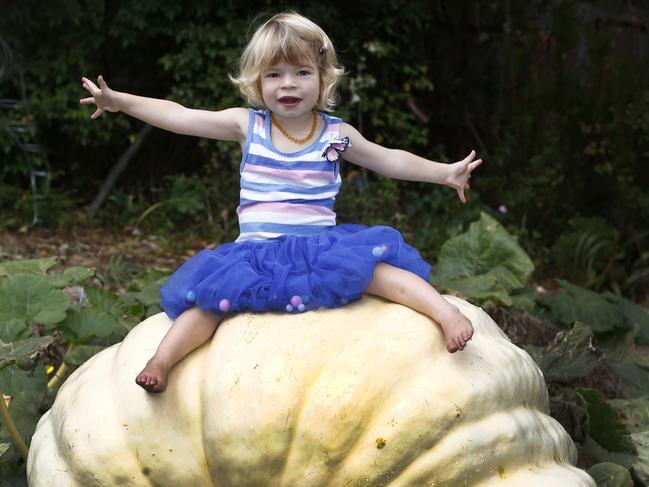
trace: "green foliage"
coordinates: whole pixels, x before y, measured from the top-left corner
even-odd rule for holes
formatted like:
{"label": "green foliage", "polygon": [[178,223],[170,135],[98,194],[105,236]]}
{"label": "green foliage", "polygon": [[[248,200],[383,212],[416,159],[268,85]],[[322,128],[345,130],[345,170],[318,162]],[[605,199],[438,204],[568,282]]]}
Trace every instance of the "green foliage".
{"label": "green foliage", "polygon": [[[78,285],[88,282],[94,275],[94,269],[76,266],[53,272],[57,262],[55,258],[0,262],[0,388],[10,399],[9,412],[22,438],[28,443],[41,414],[52,405],[53,396],[48,389],[48,374],[45,366],[56,368],[63,363],[71,367],[77,367],[104,348],[122,340],[126,333],[148,313],[159,310],[157,291],[164,280],[164,273],[154,269],[137,277],[132,285],[130,295],[125,298],[96,286],[97,281],[83,288]],[[5,484],[13,482],[24,483],[24,469],[18,462],[19,454],[12,441],[6,425],[0,425],[0,478]]]}
{"label": "green foliage", "polygon": [[533,264],[525,252],[497,221],[483,212],[479,221],[472,223],[468,231],[447,241],[442,247],[439,257],[439,261],[432,278],[435,282],[439,282],[447,289],[456,291],[479,302],[491,302],[511,305],[512,301],[508,293],[514,289],[524,287],[534,268]]}
{"label": "green foliage", "polygon": [[551,315],[561,324],[568,325],[578,321],[588,323],[596,333],[610,332],[614,330],[634,330],[634,335],[638,344],[647,344],[649,337],[649,313],[643,308],[630,301],[610,293],[600,294],[558,279],[561,289],[554,294],[541,298],[540,302],[544,305],[549,307]]}
{"label": "green foliage", "polygon": [[26,275],[14,275],[0,285],[0,321],[21,320],[25,326],[31,322],[47,325],[55,324],[63,319],[68,307],[68,297],[62,292],[54,289],[45,277]]}
{"label": "green foliage", "polygon": [[610,262],[615,260],[619,245],[619,232],[613,228],[600,218],[574,218],[568,221],[569,230],[561,235],[553,247],[552,252],[557,270],[561,269],[563,274],[572,282],[587,288],[598,287],[606,276],[605,273],[610,270]]}
{"label": "green foliage", "polygon": [[[410,2],[405,4],[361,2],[345,6],[281,2],[269,11],[267,2],[193,2],[191,10],[169,0],[112,6],[90,0],[36,5],[29,0],[3,13],[0,28],[22,67],[28,104],[25,111],[0,112],[0,125],[27,118],[36,124],[54,172],[51,191],[41,205],[41,220],[48,225],[72,224],[81,214],[71,210],[90,201],[110,168],[129,146],[141,123],[122,115],[107,114],[90,122],[91,109],[77,102],[85,93],[78,84],[79,76],[103,74],[116,90],[171,99],[195,108],[219,109],[244,103],[226,74],[236,72],[238,56],[248,37],[264,17],[253,20],[254,13],[293,8],[319,22],[335,42],[347,74],[340,87],[341,103],[337,113],[358,128],[369,140],[441,161],[457,160],[476,147],[487,163],[477,171],[473,186],[480,194],[480,204],[463,208],[448,191],[436,191],[426,184],[393,182],[350,167],[343,169],[346,182],[338,210],[342,221],[391,224],[401,229],[430,258],[445,240],[462,232],[481,210],[507,205],[501,222],[526,245],[535,261],[541,257],[573,283],[596,290],[609,289],[619,294],[642,293],[649,281],[649,257],[626,248],[649,217],[649,170],[641,161],[649,152],[649,91],[646,87],[649,63],[639,44],[641,23],[616,24],[616,19],[633,14],[629,6],[614,7],[608,2],[595,2],[586,9],[573,0],[522,3]],[[153,132],[113,190],[97,220],[119,226],[132,225],[141,217],[145,229],[182,227],[217,241],[237,237],[233,215],[237,202],[239,145]],[[18,227],[28,222],[33,206],[25,162],[4,131],[0,130],[0,202],[3,225]],[[565,222],[579,215],[588,220],[599,216],[620,235],[613,240],[565,227]],[[19,97],[18,70],[10,68],[0,84],[0,98]],[[173,181],[192,175],[201,190],[177,201]],[[544,254],[543,247],[557,243],[558,255]],[[610,243],[615,243],[614,266],[608,268]],[[548,265],[538,268],[539,275],[553,273]]]}
{"label": "green foliage", "polygon": [[629,438],[630,432],[615,410],[605,399],[601,394],[594,390],[590,389],[581,389],[577,391],[577,395],[587,408],[590,419],[590,433],[593,439],[603,447],[612,452],[635,454],[637,453],[634,443]]}
{"label": "green foliage", "polygon": [[546,380],[551,381],[565,382],[579,378],[587,377],[593,370],[597,364],[598,358],[592,343],[593,333],[589,326],[581,323],[576,323],[570,331],[561,335],[556,341],[547,347],[538,357],[538,362]]}
{"label": "green foliage", "polygon": [[633,487],[634,483],[628,470],[620,465],[608,462],[601,462],[591,467],[588,472],[595,481],[598,487]]}

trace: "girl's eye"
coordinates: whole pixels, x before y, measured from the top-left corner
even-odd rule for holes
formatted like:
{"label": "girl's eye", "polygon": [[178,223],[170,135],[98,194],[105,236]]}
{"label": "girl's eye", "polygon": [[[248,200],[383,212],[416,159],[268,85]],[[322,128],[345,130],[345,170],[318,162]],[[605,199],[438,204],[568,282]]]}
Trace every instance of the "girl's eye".
{"label": "girl's eye", "polygon": [[277,77],[279,75],[276,73],[272,73],[273,72],[269,73],[266,73],[266,77],[269,78]]}
{"label": "girl's eye", "polygon": [[299,72],[298,70],[298,75],[305,76],[312,74],[311,73],[311,72],[307,70],[300,70]]}

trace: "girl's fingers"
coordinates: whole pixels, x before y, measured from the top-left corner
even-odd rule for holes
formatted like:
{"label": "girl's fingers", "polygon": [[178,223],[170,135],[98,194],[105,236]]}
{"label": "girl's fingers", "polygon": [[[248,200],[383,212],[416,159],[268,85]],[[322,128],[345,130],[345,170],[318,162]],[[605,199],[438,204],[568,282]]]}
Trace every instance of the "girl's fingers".
{"label": "girl's fingers", "polygon": [[94,98],[95,97],[87,97],[89,98],[80,99],[80,103],[83,104],[90,104],[95,103]]}
{"label": "girl's fingers", "polygon": [[99,108],[97,108],[97,110],[91,115],[91,119],[93,119],[93,120],[99,117],[103,112],[103,110]]}
{"label": "girl's fingers", "polygon": [[99,75],[97,79],[98,79],[98,83],[101,88],[103,89],[107,87],[107,85],[105,81],[102,76],[103,75]]}
{"label": "girl's fingers", "polygon": [[[88,87],[92,89],[97,90],[99,89],[92,81],[84,77],[82,77],[82,81],[84,84],[84,88],[87,84]],[[89,90],[90,92],[90,89]]]}

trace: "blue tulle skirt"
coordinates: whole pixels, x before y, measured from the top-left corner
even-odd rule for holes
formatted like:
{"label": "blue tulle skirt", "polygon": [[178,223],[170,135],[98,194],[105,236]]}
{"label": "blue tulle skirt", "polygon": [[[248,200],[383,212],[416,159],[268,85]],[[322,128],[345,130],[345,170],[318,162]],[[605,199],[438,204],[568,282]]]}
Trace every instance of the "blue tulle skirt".
{"label": "blue tulle skirt", "polygon": [[173,319],[192,306],[219,313],[245,311],[243,310],[298,312],[324,307],[338,307],[360,298],[372,279],[375,267],[380,261],[408,270],[427,280],[432,266],[423,260],[417,250],[404,242],[402,235],[396,230],[387,226],[369,226],[354,224],[342,224],[317,234],[306,236],[285,235],[274,239],[226,243],[214,249],[204,249],[180,267],[161,289],[161,305],[168,316]]}

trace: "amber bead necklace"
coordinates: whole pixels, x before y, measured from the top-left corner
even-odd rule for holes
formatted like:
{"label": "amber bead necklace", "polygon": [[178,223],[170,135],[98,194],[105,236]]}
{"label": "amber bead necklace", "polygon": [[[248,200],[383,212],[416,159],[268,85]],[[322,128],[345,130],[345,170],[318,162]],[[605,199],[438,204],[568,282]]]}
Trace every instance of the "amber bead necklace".
{"label": "amber bead necklace", "polygon": [[270,112],[270,116],[272,124],[277,127],[282,134],[289,140],[294,143],[298,144],[302,144],[306,142],[312,138],[315,132],[317,125],[317,116],[315,112],[316,111],[312,111],[312,125],[309,133],[305,137],[301,138],[296,137],[290,134],[287,130],[283,128],[275,118],[272,112]]}

